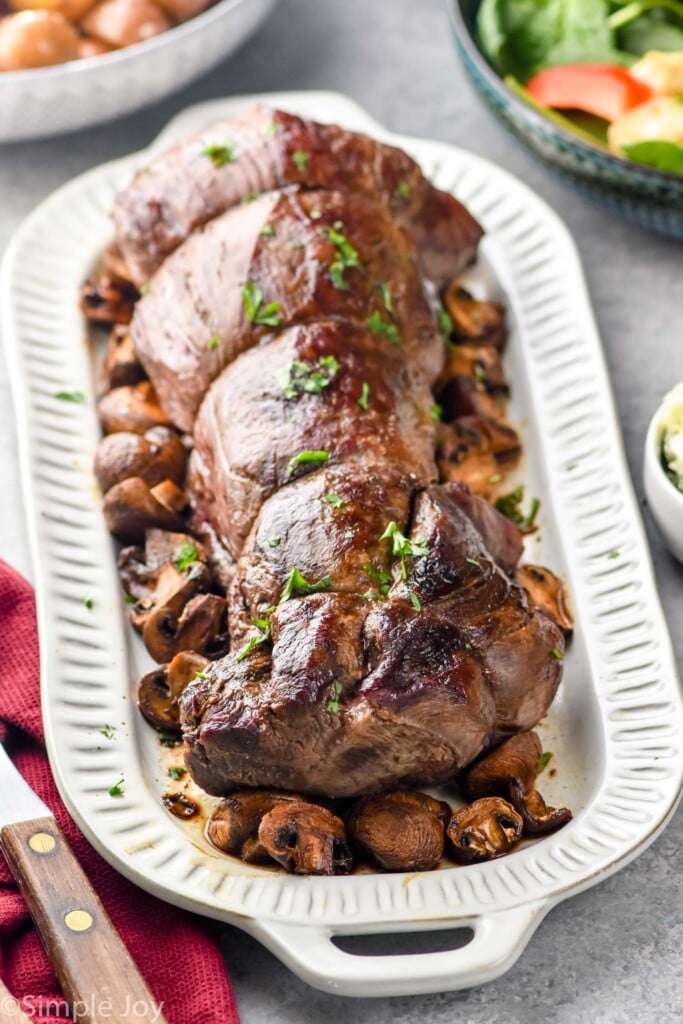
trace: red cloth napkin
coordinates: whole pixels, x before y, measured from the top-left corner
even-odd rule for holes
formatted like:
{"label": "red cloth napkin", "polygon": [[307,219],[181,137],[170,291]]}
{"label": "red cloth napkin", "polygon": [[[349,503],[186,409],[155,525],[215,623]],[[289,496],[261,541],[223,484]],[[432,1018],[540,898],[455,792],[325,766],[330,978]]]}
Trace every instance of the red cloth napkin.
{"label": "red cloth napkin", "polygon": [[[169,1024],[240,1024],[233,995],[209,922],[177,909],[146,894],[114,871],[89,845],[67,813],[57,793],[43,745],[39,690],[39,659],[33,593],[28,583],[0,560],[0,642],[3,658],[0,686],[0,737],[26,780],[51,809],[153,993],[161,1004]],[[0,977],[31,1018],[46,1024],[67,1024],[72,1021],[35,928],[4,860],[0,857]]]}

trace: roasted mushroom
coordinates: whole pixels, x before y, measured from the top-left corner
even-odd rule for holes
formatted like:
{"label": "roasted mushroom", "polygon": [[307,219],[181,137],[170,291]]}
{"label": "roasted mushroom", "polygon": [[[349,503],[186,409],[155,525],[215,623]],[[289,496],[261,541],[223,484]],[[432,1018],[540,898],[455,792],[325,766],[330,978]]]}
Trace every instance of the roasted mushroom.
{"label": "roasted mushroom", "polygon": [[258,831],[258,840],[271,858],[294,874],[324,875],[347,874],[352,868],[352,858],[346,839],[344,824],[339,818],[323,807],[301,800],[295,800],[278,804],[262,818]]}
{"label": "roasted mushroom", "polygon": [[161,408],[151,383],[145,380],[136,384],[114,388],[101,398],[98,405],[98,414],[103,430],[106,434],[122,431],[127,431],[142,434],[154,426],[171,426],[172,424]]}
{"label": "roasted mushroom", "polygon": [[138,686],[138,706],[145,719],[157,729],[180,733],[178,700],[187,686],[208,664],[207,659],[193,651],[184,651],[174,657],[168,665],[162,665],[143,676]]}
{"label": "roasted mushroom", "polygon": [[134,385],[145,379],[145,372],[136,355],[130,333],[127,326],[118,325],[113,328],[109,338],[106,357],[103,366],[104,387],[108,390],[120,387]]}
{"label": "roasted mushroom", "polygon": [[[151,529],[146,532],[144,549],[137,546],[121,549],[118,561],[120,577],[129,598],[135,598],[130,617],[135,628],[141,631],[153,610],[164,605],[180,590],[184,589],[186,601],[196,594],[208,590],[212,581],[211,574],[206,564],[206,554],[204,548],[192,537],[183,533],[173,533],[159,529]],[[193,568],[192,581],[188,581],[188,571]]]}
{"label": "roasted mushroom", "polygon": [[240,856],[245,861],[251,863],[261,863],[270,859],[268,854],[258,839],[258,830],[263,817],[278,804],[302,800],[300,796],[273,790],[255,789],[232,794],[218,805],[207,822],[205,831],[208,839],[219,850]]}
{"label": "roasted mushroom", "polygon": [[[148,651],[155,660],[161,662],[168,661],[181,651],[189,649],[213,659],[223,656],[228,651],[227,617],[227,603],[225,599],[214,594],[200,593],[187,601],[182,589],[162,606],[154,609],[143,626],[142,637]],[[188,585],[192,584],[194,576],[201,576],[205,566],[195,570],[191,567],[188,573]]]}
{"label": "roasted mushroom", "polygon": [[391,871],[413,871],[430,870],[436,866],[443,855],[446,828],[451,814],[449,805],[420,792],[397,791],[363,798],[354,804],[347,821],[350,839],[371,856],[383,869]]}
{"label": "roasted mushroom", "polygon": [[137,289],[128,281],[111,275],[106,272],[96,277],[89,279],[82,285],[80,293],[80,308],[89,321],[106,324],[128,324],[132,317],[134,305],[139,296]]}
{"label": "roasted mushroom", "polygon": [[512,847],[521,837],[523,824],[522,818],[510,803],[496,797],[477,800],[454,814],[447,828],[450,852],[455,860],[465,863],[479,862],[497,858],[509,852]]}
{"label": "roasted mushroom", "polygon": [[455,346],[449,353],[445,367],[434,389],[444,420],[450,421],[466,415],[479,414],[496,419],[503,417],[509,390],[504,377],[499,351],[491,345],[476,345],[464,344]]}
{"label": "roasted mushroom", "polygon": [[465,791],[471,799],[496,796],[505,797],[522,817],[525,834],[538,835],[552,831],[566,824],[572,817],[572,812],[567,808],[557,808],[547,807],[541,795],[535,788],[542,752],[542,746],[536,732],[524,732],[512,736],[465,771],[461,778]]}
{"label": "roasted mushroom", "polygon": [[503,307],[497,302],[475,300],[469,291],[455,281],[446,290],[443,300],[444,306],[453,322],[453,332],[454,340],[463,339],[474,343],[490,345],[502,349],[506,338],[505,313]]}
{"label": "roasted mushroom", "polygon": [[165,480],[169,480],[181,487],[184,480],[187,452],[178,434],[166,426],[158,426],[150,429],[143,435],[130,432],[121,432],[107,435],[99,442],[94,463],[94,471],[103,493],[124,480],[134,477],[141,478],[151,488]]}
{"label": "roasted mushroom", "polygon": [[167,793],[162,796],[162,804],[170,813],[179,818],[184,820],[188,820],[196,816],[199,811],[198,805],[188,797],[181,793]]}
{"label": "roasted mushroom", "polygon": [[516,572],[516,582],[526,591],[530,606],[534,608],[540,608],[548,614],[567,635],[572,632],[574,625],[573,618],[569,608],[566,594],[562,581],[545,567],[528,564],[519,567]]}
{"label": "roasted mushroom", "polygon": [[156,527],[171,531],[181,531],[185,524],[181,514],[188,505],[188,498],[172,480],[165,480],[151,488],[141,477],[131,477],[113,485],[104,497],[103,507],[105,522],[109,531],[123,543],[134,544],[143,541],[146,529]]}
{"label": "roasted mushroom", "polygon": [[518,434],[508,425],[485,416],[466,416],[449,423],[440,424],[437,433],[437,462],[441,479],[445,481],[457,480],[467,484],[474,493],[485,496],[502,480],[504,472],[515,464],[521,454],[521,444]]}

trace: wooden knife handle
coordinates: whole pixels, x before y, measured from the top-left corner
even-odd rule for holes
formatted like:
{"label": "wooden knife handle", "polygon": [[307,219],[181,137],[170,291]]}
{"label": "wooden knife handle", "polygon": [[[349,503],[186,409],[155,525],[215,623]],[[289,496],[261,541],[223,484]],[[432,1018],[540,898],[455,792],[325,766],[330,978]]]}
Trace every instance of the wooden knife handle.
{"label": "wooden knife handle", "polygon": [[5,826],[0,832],[0,844],[41,936],[64,994],[78,1024],[141,1024],[165,1024],[165,1020],[151,993],[54,819],[47,818]]}
{"label": "wooden knife handle", "polygon": [[15,999],[0,979],[0,1019],[4,1021],[11,1020],[12,1024],[31,1024],[29,1017],[24,1013],[18,1000]]}

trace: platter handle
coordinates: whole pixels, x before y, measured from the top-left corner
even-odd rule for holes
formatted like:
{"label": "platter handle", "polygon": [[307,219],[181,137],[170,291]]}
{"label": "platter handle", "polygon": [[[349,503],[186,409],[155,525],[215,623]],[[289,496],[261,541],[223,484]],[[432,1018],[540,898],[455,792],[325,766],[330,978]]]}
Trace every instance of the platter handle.
{"label": "platter handle", "polygon": [[418,924],[414,922],[389,925],[380,933],[386,935],[409,931],[431,932],[446,929],[471,929],[471,939],[457,948],[438,952],[405,954],[369,955],[346,952],[333,942],[335,936],[369,934],[367,929],[316,927],[269,920],[249,923],[243,927],[262,943],[304,981],[322,991],[346,996],[367,997],[421,994],[454,990],[486,983],[506,972],[518,958],[536,929],[552,906],[551,902],[533,902],[475,917],[445,919]]}

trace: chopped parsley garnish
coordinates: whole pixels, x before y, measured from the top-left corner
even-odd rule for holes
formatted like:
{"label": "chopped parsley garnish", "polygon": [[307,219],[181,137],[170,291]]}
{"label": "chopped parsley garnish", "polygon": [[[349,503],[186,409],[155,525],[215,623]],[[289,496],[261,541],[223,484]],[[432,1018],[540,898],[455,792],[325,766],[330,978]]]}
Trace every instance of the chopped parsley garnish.
{"label": "chopped parsley garnish", "polygon": [[180,572],[185,572],[191,564],[199,559],[199,552],[196,546],[190,542],[184,542],[174,563]]}
{"label": "chopped parsley garnish", "polygon": [[310,159],[310,153],[302,150],[296,150],[292,155],[292,159],[295,165],[300,172],[304,172],[306,169]]}
{"label": "chopped parsley garnish", "polygon": [[208,678],[206,674],[202,671],[195,671],[194,676],[195,679],[205,680]]}
{"label": "chopped parsley garnish", "polygon": [[351,540],[355,538],[355,529],[351,528],[347,528],[344,533],[344,539]]}
{"label": "chopped parsley garnish", "polygon": [[385,308],[390,314],[394,314],[393,302],[390,288],[385,282],[379,282],[376,287],[377,291],[380,293]]}
{"label": "chopped parsley garnish", "polygon": [[106,724],[99,731],[99,733],[109,740],[114,739],[116,734],[116,727]]}
{"label": "chopped parsley garnish", "polygon": [[464,645],[465,649],[468,650],[472,650],[472,644],[468,641],[466,641]]}
{"label": "chopped parsley garnish", "polygon": [[277,123],[273,120],[268,121],[263,130],[265,135],[270,137],[274,137],[277,132]]}
{"label": "chopped parsley garnish", "polygon": [[138,600],[134,595],[130,594],[125,594],[124,598],[125,604],[132,605],[137,604]]}
{"label": "chopped parsley garnish", "polygon": [[216,350],[220,344],[220,339],[218,336],[214,336],[210,338],[207,344],[207,348],[210,350]]}
{"label": "chopped parsley garnish", "polygon": [[400,197],[406,199],[410,198],[411,194],[411,189],[409,184],[404,178],[398,182],[396,191]]}
{"label": "chopped parsley garnish", "polygon": [[337,509],[343,508],[345,503],[336,492],[329,492],[323,499],[334,508]]}
{"label": "chopped parsley garnish", "polygon": [[55,394],[55,397],[60,400],[75,403],[83,403],[86,401],[86,397],[84,393],[80,391],[60,391]]}
{"label": "chopped parsley garnish", "polygon": [[315,583],[309,583],[304,577],[298,568],[294,567],[290,572],[287,577],[279,599],[280,604],[294,597],[303,596],[328,590],[332,583],[330,575],[325,576]]}
{"label": "chopped parsley garnish", "polygon": [[276,548],[281,542],[281,537],[270,537],[267,542],[270,548]]}
{"label": "chopped parsley garnish", "polygon": [[326,705],[326,709],[333,714],[339,714],[340,710],[340,699],[343,691],[343,687],[342,683],[338,681],[334,681],[333,686],[333,695]]}
{"label": "chopped parsley garnish", "polygon": [[618,558],[620,554],[620,552],[616,550],[612,550],[608,555],[608,558],[612,560]]}
{"label": "chopped parsley garnish", "polygon": [[220,168],[234,161],[233,143],[227,142],[222,145],[216,143],[208,145],[203,151],[203,155],[210,157],[215,167]]}
{"label": "chopped parsley garnish", "polygon": [[360,267],[360,263],[358,253],[342,232],[343,224],[339,221],[332,227],[320,229],[328,238],[336,248],[336,256],[329,269],[330,279],[337,290],[348,291],[350,287],[344,276],[347,269]]}
{"label": "chopped parsley garnish", "polygon": [[275,236],[275,227],[270,223],[266,223],[261,229],[259,233],[261,236],[270,237]]}
{"label": "chopped parsley garnish", "polygon": [[540,501],[537,497],[532,499],[528,514],[524,515],[520,507],[524,497],[524,488],[520,485],[511,492],[496,499],[495,504],[496,509],[516,524],[523,530],[530,530],[534,524],[540,505]]}
{"label": "chopped parsley garnish", "polygon": [[503,478],[502,474],[497,473],[492,475],[488,479],[488,483],[494,485],[502,482]]}
{"label": "chopped parsley garnish", "polygon": [[252,280],[248,279],[245,284],[242,293],[243,304],[246,316],[249,322],[257,325],[278,327],[283,319],[277,314],[281,304],[277,302],[272,302],[264,306],[264,297],[262,291],[254,284]]}
{"label": "chopped parsley garnish", "polygon": [[293,399],[302,393],[319,394],[330,384],[338,372],[340,367],[338,360],[332,355],[320,357],[317,365],[301,360],[294,360],[285,367],[277,372],[276,379],[283,392],[286,399]]}
{"label": "chopped parsley garnish", "polygon": [[168,775],[171,779],[178,780],[182,778],[186,773],[186,768],[179,766],[173,766],[168,769]]}
{"label": "chopped parsley garnish", "polygon": [[86,596],[83,600],[84,607],[88,610],[92,610],[94,606],[94,599],[90,596]]}
{"label": "chopped parsley garnish", "polygon": [[453,331],[454,327],[453,319],[442,304],[437,308],[437,320],[442,333],[448,338],[450,337]]}
{"label": "chopped parsley garnish", "polygon": [[380,540],[391,539],[392,556],[400,558],[401,568],[401,577],[404,581],[407,577],[405,561],[406,557],[424,557],[428,552],[428,546],[425,537],[420,537],[413,541],[406,537],[399,529],[395,521],[391,521],[381,536]]}
{"label": "chopped parsley garnish", "polygon": [[391,575],[373,566],[369,563],[365,563],[362,568],[370,578],[377,582],[380,595],[386,597],[391,587],[393,580]]}
{"label": "chopped parsley garnish", "polygon": [[119,798],[124,796],[124,788],[123,788],[125,780],[122,777],[120,780],[109,788],[108,792],[111,797]]}
{"label": "chopped parsley garnish", "polygon": [[385,335],[391,343],[396,344],[400,343],[401,338],[397,327],[384,319],[379,311],[374,311],[367,321],[367,325],[373,335]]}
{"label": "chopped parsley garnish", "polygon": [[539,762],[537,774],[541,774],[545,769],[552,758],[554,753],[547,751],[542,753]]}
{"label": "chopped parsley garnish", "polygon": [[151,282],[147,281],[142,284],[139,289],[139,295],[143,296],[147,295],[151,289]]}
{"label": "chopped parsley garnish", "polygon": [[366,412],[368,411],[368,405],[370,393],[370,388],[367,382],[363,382],[360,396],[358,399],[357,403],[362,410]]}
{"label": "chopped parsley garnish", "polygon": [[478,568],[481,568],[481,564],[478,560],[469,557],[464,560],[469,564],[470,564]]}
{"label": "chopped parsley garnish", "polygon": [[176,733],[170,730],[158,730],[158,737],[159,743],[163,746],[171,748],[177,746],[180,741],[180,736]]}
{"label": "chopped parsley garnish", "polygon": [[305,464],[321,464],[328,461],[330,453],[325,450],[304,450],[289,460],[286,471],[286,479],[289,479],[294,473],[298,466]]}
{"label": "chopped parsley garnish", "polygon": [[483,386],[486,382],[486,372],[482,365],[477,360],[473,365],[472,376],[476,385]]}
{"label": "chopped parsley garnish", "polygon": [[563,652],[558,648],[553,648],[551,652],[552,656],[556,659],[558,660],[562,660],[563,658]]}
{"label": "chopped parsley garnish", "polygon": [[411,604],[416,611],[421,611],[422,606],[418,596],[412,591],[409,592],[409,597]]}
{"label": "chopped parsley garnish", "polygon": [[251,637],[243,648],[239,652],[236,657],[237,662],[240,662],[250,655],[255,649],[271,639],[271,629],[270,616],[261,618],[255,618],[252,620],[257,629],[256,635]]}
{"label": "chopped parsley garnish", "polygon": [[431,418],[435,423],[439,423],[442,419],[443,411],[442,407],[437,403],[433,403],[430,408],[430,414]]}

